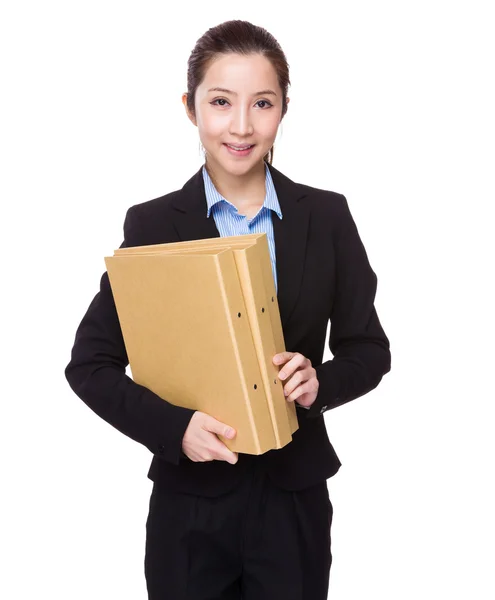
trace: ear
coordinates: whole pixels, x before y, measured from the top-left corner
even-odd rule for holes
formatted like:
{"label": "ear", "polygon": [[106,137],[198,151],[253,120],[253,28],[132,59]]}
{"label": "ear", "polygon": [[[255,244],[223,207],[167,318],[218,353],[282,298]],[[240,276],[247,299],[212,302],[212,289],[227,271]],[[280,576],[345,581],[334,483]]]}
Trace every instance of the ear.
{"label": "ear", "polygon": [[[288,96],[286,99],[286,111],[287,113],[288,108],[288,106],[290,99]],[[280,120],[281,122],[282,120],[285,115],[285,113]]]}
{"label": "ear", "polygon": [[189,110],[187,103],[188,94],[187,93],[183,93],[182,97],[182,101],[186,111],[186,113],[188,117],[195,126],[197,126],[197,124],[196,120],[194,116]]}

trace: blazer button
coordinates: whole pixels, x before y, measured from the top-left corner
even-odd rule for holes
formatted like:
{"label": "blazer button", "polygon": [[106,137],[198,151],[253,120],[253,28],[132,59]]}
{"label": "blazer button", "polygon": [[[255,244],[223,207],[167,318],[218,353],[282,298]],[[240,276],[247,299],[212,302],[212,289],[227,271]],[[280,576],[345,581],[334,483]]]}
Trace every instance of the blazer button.
{"label": "blazer button", "polygon": [[160,454],[163,454],[165,450],[165,447],[163,445],[159,445],[158,448]]}

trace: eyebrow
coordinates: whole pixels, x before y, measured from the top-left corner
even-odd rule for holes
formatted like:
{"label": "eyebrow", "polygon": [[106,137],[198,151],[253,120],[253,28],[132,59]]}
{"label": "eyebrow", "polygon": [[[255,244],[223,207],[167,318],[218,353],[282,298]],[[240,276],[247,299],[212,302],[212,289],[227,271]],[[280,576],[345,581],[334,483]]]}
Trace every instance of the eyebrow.
{"label": "eyebrow", "polygon": [[[213,87],[208,90],[208,92],[211,92],[216,91],[225,93],[237,96],[237,93],[228,89],[219,87]],[[277,95],[273,90],[267,89],[268,90],[263,90],[253,94],[253,96],[264,95],[270,95],[270,94],[275,96]]]}

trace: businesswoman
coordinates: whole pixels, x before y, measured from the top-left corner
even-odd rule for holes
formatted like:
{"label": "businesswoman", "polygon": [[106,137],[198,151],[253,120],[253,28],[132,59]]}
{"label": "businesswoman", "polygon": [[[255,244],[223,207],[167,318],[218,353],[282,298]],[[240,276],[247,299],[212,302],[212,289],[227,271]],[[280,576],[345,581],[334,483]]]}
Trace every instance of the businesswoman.
{"label": "businesswoman", "polygon": [[[125,215],[123,247],[265,232],[268,240],[286,351],[273,357],[288,402],[295,402],[299,426],[288,445],[257,456],[231,452],[223,442],[237,433],[211,415],[174,405],[125,375],[128,359],[107,273],[101,276],[100,288],[77,329],[71,359],[64,372],[74,392],[99,416],[153,453],[148,476],[153,482],[146,528],[144,567],[150,600],[237,600],[326,600],[331,563],[330,534],[333,512],[326,482],[342,466],[327,435],[323,414],[374,389],[391,367],[389,343],[374,308],[377,279],[371,267],[344,195],[296,183],[273,166],[273,144],[288,107],[289,70],[285,55],[276,40],[265,29],[237,19],[209,29],[197,42],[188,61],[187,90],[182,99],[188,117],[197,128],[205,155],[204,165],[180,189],[130,207]],[[329,346],[334,359],[322,362],[328,320],[331,324]]]}

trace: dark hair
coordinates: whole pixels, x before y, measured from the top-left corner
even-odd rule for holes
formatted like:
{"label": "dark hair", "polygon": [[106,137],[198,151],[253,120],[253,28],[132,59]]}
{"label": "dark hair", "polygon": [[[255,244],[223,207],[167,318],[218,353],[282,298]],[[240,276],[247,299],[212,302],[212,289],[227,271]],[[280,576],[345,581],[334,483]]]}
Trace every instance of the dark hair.
{"label": "dark hair", "polygon": [[[207,69],[211,61],[216,55],[232,53],[247,55],[256,53],[265,56],[271,63],[276,71],[279,85],[282,91],[282,119],[288,109],[286,101],[288,88],[290,84],[289,67],[285,54],[276,39],[265,29],[243,20],[229,20],[209,29],[199,38],[188,60],[187,81],[187,106],[191,114],[195,115],[195,95],[197,88],[203,80]],[[263,158],[271,164],[273,159],[273,146]]]}

